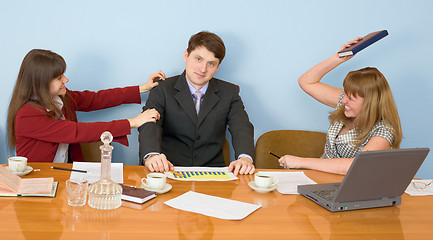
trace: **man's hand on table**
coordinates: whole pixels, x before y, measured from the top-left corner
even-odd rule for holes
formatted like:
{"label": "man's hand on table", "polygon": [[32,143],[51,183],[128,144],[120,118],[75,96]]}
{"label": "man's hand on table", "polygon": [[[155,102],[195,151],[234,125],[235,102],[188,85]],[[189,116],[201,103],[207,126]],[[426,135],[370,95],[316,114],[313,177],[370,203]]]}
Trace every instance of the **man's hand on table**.
{"label": "man's hand on table", "polygon": [[168,161],[165,155],[163,154],[151,154],[153,155],[144,160],[145,167],[146,165],[150,171],[153,172],[162,172],[174,170],[174,167],[172,163]]}
{"label": "man's hand on table", "polygon": [[252,174],[255,172],[255,168],[252,162],[253,161],[246,157],[242,157],[230,163],[229,167],[229,171],[234,173],[236,175],[241,174]]}

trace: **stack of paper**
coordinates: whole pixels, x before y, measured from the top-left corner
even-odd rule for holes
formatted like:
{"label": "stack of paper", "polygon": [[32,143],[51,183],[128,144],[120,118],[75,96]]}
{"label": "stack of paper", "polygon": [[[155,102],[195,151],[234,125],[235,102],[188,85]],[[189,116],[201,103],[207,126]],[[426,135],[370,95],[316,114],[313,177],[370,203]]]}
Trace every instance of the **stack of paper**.
{"label": "stack of paper", "polygon": [[429,185],[424,188],[420,188],[415,186],[414,183],[421,183],[428,184],[432,182],[433,180],[433,179],[428,180],[428,179],[426,180],[412,180],[405,191],[405,193],[406,193],[412,196],[420,196],[433,195],[433,183]]}

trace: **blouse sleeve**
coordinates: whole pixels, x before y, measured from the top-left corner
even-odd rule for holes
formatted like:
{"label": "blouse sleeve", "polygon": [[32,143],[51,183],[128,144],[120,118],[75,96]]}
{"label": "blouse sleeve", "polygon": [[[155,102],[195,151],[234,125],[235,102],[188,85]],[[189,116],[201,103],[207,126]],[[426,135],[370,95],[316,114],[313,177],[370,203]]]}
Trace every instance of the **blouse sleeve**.
{"label": "blouse sleeve", "polygon": [[339,96],[337,105],[336,109],[338,109],[342,104],[342,100],[344,96],[344,91],[342,91]]}
{"label": "blouse sleeve", "polygon": [[382,121],[380,122],[374,126],[370,134],[370,138],[376,136],[381,137],[387,140],[392,147],[395,138],[393,128],[392,128],[388,126]]}

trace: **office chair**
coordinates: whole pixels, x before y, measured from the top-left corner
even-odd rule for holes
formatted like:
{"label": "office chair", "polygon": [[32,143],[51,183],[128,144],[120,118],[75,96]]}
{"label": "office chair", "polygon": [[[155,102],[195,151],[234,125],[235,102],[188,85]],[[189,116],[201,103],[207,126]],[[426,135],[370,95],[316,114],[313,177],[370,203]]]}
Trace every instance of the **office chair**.
{"label": "office chair", "polygon": [[83,156],[85,162],[100,162],[101,160],[101,153],[100,146],[104,144],[100,141],[97,142],[85,143],[80,143],[81,147]]}
{"label": "office chair", "polygon": [[224,163],[225,161],[226,166],[229,166],[230,162],[230,147],[228,142],[226,138],[224,143],[222,151],[223,151]]}
{"label": "office chair", "polygon": [[296,130],[277,130],[265,133],[259,137],[256,144],[255,155],[256,153],[255,166],[256,168],[267,169],[282,169],[278,162],[278,158],[268,153],[271,152],[281,157],[285,155],[292,155],[302,157],[319,157],[323,154],[326,141],[326,133],[320,132]]}

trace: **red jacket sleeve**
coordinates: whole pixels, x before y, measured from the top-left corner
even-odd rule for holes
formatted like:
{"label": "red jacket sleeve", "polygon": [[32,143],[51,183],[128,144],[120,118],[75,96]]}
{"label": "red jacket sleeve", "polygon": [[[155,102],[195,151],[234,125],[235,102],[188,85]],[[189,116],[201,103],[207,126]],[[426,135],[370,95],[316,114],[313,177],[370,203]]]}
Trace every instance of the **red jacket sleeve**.
{"label": "red jacket sleeve", "polygon": [[100,141],[100,135],[105,131],[110,131],[117,141],[128,146],[126,135],[131,134],[129,120],[117,120],[109,122],[104,122],[82,123],[73,121],[56,119],[50,119],[48,115],[48,111],[30,104],[25,104],[20,110],[15,119],[15,131],[17,139],[18,140],[20,136],[27,138],[31,138],[54,143],[80,143]]}
{"label": "red jacket sleeve", "polygon": [[71,104],[71,108],[75,111],[91,111],[103,109],[117,106],[122,104],[135,103],[141,103],[139,88],[138,86],[131,86],[133,87],[117,88],[102,90],[97,92],[85,91],[69,91],[68,89],[68,94],[72,97],[73,101]]}

